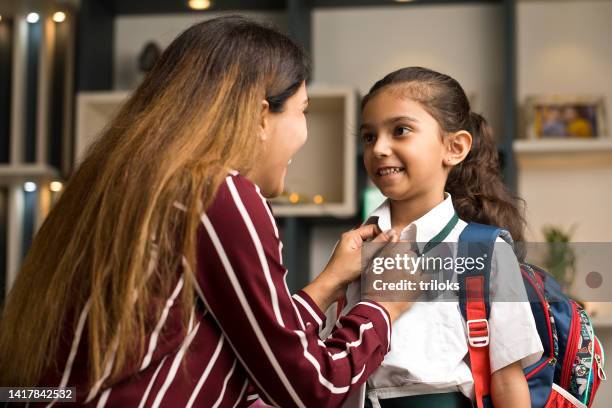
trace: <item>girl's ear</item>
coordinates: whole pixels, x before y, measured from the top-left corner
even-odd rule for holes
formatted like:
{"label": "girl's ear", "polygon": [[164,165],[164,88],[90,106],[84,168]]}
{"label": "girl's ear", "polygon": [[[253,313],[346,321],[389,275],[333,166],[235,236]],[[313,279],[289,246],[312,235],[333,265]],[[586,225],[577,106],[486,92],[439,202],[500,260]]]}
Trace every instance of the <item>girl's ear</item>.
{"label": "girl's ear", "polygon": [[269,131],[269,117],[271,113],[270,110],[269,102],[265,100],[262,100],[261,111],[260,121],[259,128],[259,136],[261,140],[267,140],[267,131]]}
{"label": "girl's ear", "polygon": [[472,142],[472,136],[469,132],[462,130],[452,134],[447,137],[447,149],[444,160],[444,165],[450,167],[454,166],[462,162],[471,150]]}

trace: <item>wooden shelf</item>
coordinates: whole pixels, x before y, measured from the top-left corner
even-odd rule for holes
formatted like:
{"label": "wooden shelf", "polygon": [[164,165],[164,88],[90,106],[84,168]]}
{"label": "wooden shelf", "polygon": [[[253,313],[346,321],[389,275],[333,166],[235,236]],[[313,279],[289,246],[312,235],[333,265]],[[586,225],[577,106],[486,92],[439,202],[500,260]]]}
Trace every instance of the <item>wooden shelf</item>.
{"label": "wooden shelf", "polygon": [[516,154],[538,154],[561,153],[580,153],[603,152],[612,152],[612,138],[598,138],[600,139],[580,140],[554,139],[532,140],[518,140],[513,142],[513,149]]}
{"label": "wooden shelf", "polygon": [[53,167],[47,165],[33,164],[4,164],[0,166],[0,184],[4,185],[24,182],[29,181],[39,182],[40,181],[51,181],[59,178],[59,171]]}

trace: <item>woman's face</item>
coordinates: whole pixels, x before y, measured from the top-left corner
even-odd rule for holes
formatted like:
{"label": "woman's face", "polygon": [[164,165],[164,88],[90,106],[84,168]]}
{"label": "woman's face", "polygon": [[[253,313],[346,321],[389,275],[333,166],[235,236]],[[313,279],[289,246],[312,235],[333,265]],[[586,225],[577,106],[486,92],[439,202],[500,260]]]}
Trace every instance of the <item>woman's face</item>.
{"label": "woman's face", "polygon": [[364,145],[364,162],[368,175],[383,194],[393,200],[406,200],[435,191],[443,191],[447,175],[444,164],[444,160],[447,149],[441,138],[440,127],[436,120],[417,102],[391,90],[382,90],[369,100],[362,112],[362,125],[360,129],[360,135]]}
{"label": "woman's face", "polygon": [[288,163],[295,154],[304,144],[307,138],[307,129],[305,113],[308,103],[307,93],[305,83],[302,83],[296,93],[287,99],[282,112],[273,113],[264,107],[262,122],[262,135],[264,147],[262,156],[253,172],[254,181],[260,188],[262,194],[267,198],[271,198],[277,196],[283,192]]}

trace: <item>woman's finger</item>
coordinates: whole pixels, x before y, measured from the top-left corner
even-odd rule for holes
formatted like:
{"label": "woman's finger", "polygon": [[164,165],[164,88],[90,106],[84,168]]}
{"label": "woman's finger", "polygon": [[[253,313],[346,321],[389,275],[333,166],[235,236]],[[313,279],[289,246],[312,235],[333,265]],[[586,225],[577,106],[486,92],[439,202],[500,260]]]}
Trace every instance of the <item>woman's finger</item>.
{"label": "woman's finger", "polygon": [[376,236],[376,238],[371,242],[375,243],[396,242],[398,238],[397,235],[396,231],[393,229],[389,229],[389,230],[382,232]]}
{"label": "woman's finger", "polygon": [[367,224],[356,229],[350,232],[353,234],[357,234],[363,242],[371,239],[375,237],[381,233],[379,227],[375,224]]}

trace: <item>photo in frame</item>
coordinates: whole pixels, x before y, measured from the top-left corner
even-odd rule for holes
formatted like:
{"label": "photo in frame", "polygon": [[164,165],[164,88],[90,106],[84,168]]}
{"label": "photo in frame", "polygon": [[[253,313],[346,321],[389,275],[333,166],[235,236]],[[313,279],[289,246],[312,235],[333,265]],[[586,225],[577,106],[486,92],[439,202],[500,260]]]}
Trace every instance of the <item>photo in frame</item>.
{"label": "photo in frame", "polygon": [[606,137],[606,123],[604,98],[599,96],[532,96],[527,98],[525,105],[525,116],[527,120],[527,139],[592,139]]}

